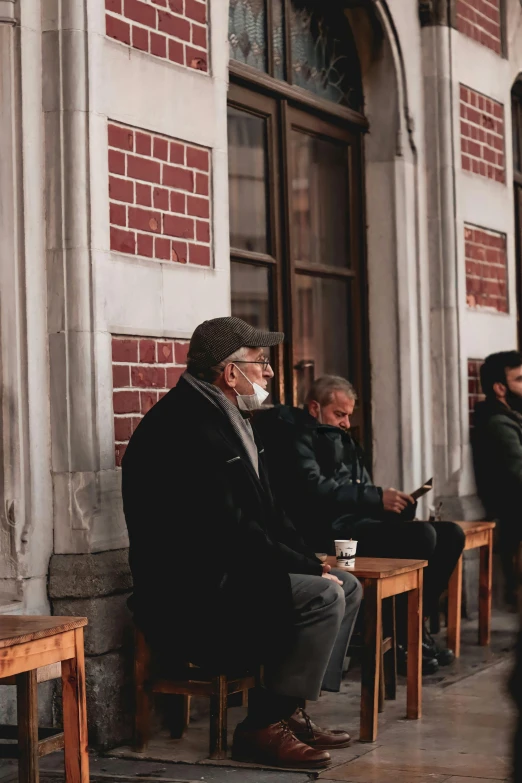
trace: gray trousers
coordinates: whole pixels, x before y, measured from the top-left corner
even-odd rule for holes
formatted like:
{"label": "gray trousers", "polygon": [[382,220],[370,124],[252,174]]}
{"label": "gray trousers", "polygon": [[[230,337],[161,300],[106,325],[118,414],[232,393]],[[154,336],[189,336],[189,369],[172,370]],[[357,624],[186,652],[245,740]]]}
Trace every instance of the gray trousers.
{"label": "gray trousers", "polygon": [[317,700],[322,689],[336,692],[340,690],[344,660],[362,598],[362,588],[357,579],[348,572],[333,569],[332,573],[342,581],[343,587],[319,576],[301,575],[290,575],[294,604],[297,616],[294,643],[283,660],[265,672],[265,684],[267,689],[282,695],[307,700]]}

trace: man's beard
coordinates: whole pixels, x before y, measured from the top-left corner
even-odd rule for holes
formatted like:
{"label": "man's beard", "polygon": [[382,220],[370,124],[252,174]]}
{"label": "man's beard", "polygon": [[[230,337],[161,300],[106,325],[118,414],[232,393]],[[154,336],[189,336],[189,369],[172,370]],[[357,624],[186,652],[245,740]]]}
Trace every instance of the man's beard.
{"label": "man's beard", "polygon": [[506,402],[510,408],[520,414],[522,414],[522,396],[520,396],[508,388],[505,399],[506,399]]}

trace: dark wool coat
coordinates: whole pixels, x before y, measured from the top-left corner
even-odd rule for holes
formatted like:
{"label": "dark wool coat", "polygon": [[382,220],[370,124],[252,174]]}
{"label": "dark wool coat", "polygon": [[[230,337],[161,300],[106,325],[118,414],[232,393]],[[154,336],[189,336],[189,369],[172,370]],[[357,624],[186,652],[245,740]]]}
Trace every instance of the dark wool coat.
{"label": "dark wool coat", "polygon": [[475,473],[478,493],[485,507],[488,517],[492,519],[497,518],[503,523],[515,525],[522,534],[522,416],[496,400],[487,400],[476,405],[472,438]]}
{"label": "dark wool coat", "polygon": [[226,415],[182,378],[175,387],[147,413],[132,436],[122,462],[124,511],[130,539],[129,559],[134,581],[132,604],[136,619],[154,646],[193,663],[259,662],[279,653],[290,638],[294,618],[289,573],[322,575],[321,565],[274,502],[264,466],[263,449],[258,444],[260,478]]}
{"label": "dark wool coat", "polygon": [[381,489],[373,484],[364,463],[363,451],[350,434],[337,427],[321,424],[305,410],[283,406],[276,406],[255,416],[255,426],[266,446],[267,460],[271,484],[275,494],[307,543],[317,551],[331,551],[333,538],[338,537],[336,521],[342,519],[342,529],[346,530],[350,523],[364,518],[381,519],[384,515]]}

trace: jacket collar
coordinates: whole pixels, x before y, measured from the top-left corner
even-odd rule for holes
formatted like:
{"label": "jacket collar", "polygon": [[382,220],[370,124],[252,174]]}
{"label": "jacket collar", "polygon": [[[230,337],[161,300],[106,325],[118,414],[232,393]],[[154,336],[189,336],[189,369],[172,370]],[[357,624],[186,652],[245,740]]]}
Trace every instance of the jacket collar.
{"label": "jacket collar", "polygon": [[266,473],[263,462],[264,449],[255,435],[256,444],[260,458],[259,462],[260,476],[257,476],[251,460],[241,440],[234,430],[230,421],[222,409],[211,400],[202,394],[181,376],[175,388],[176,394],[173,398],[175,405],[181,409],[186,409],[186,415],[204,422],[205,435],[222,456],[225,462],[233,462],[239,457],[243,465],[257,484],[261,483],[266,491],[267,485]]}

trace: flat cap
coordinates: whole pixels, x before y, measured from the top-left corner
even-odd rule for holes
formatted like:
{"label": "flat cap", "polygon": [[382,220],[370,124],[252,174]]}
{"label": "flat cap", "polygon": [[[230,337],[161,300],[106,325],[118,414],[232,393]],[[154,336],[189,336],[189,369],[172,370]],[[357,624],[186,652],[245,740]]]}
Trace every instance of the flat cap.
{"label": "flat cap", "polygon": [[284,333],[259,330],[237,317],[220,317],[203,322],[194,331],[191,339],[188,354],[188,363],[203,369],[214,367],[241,348],[270,347],[281,343],[284,338]]}

